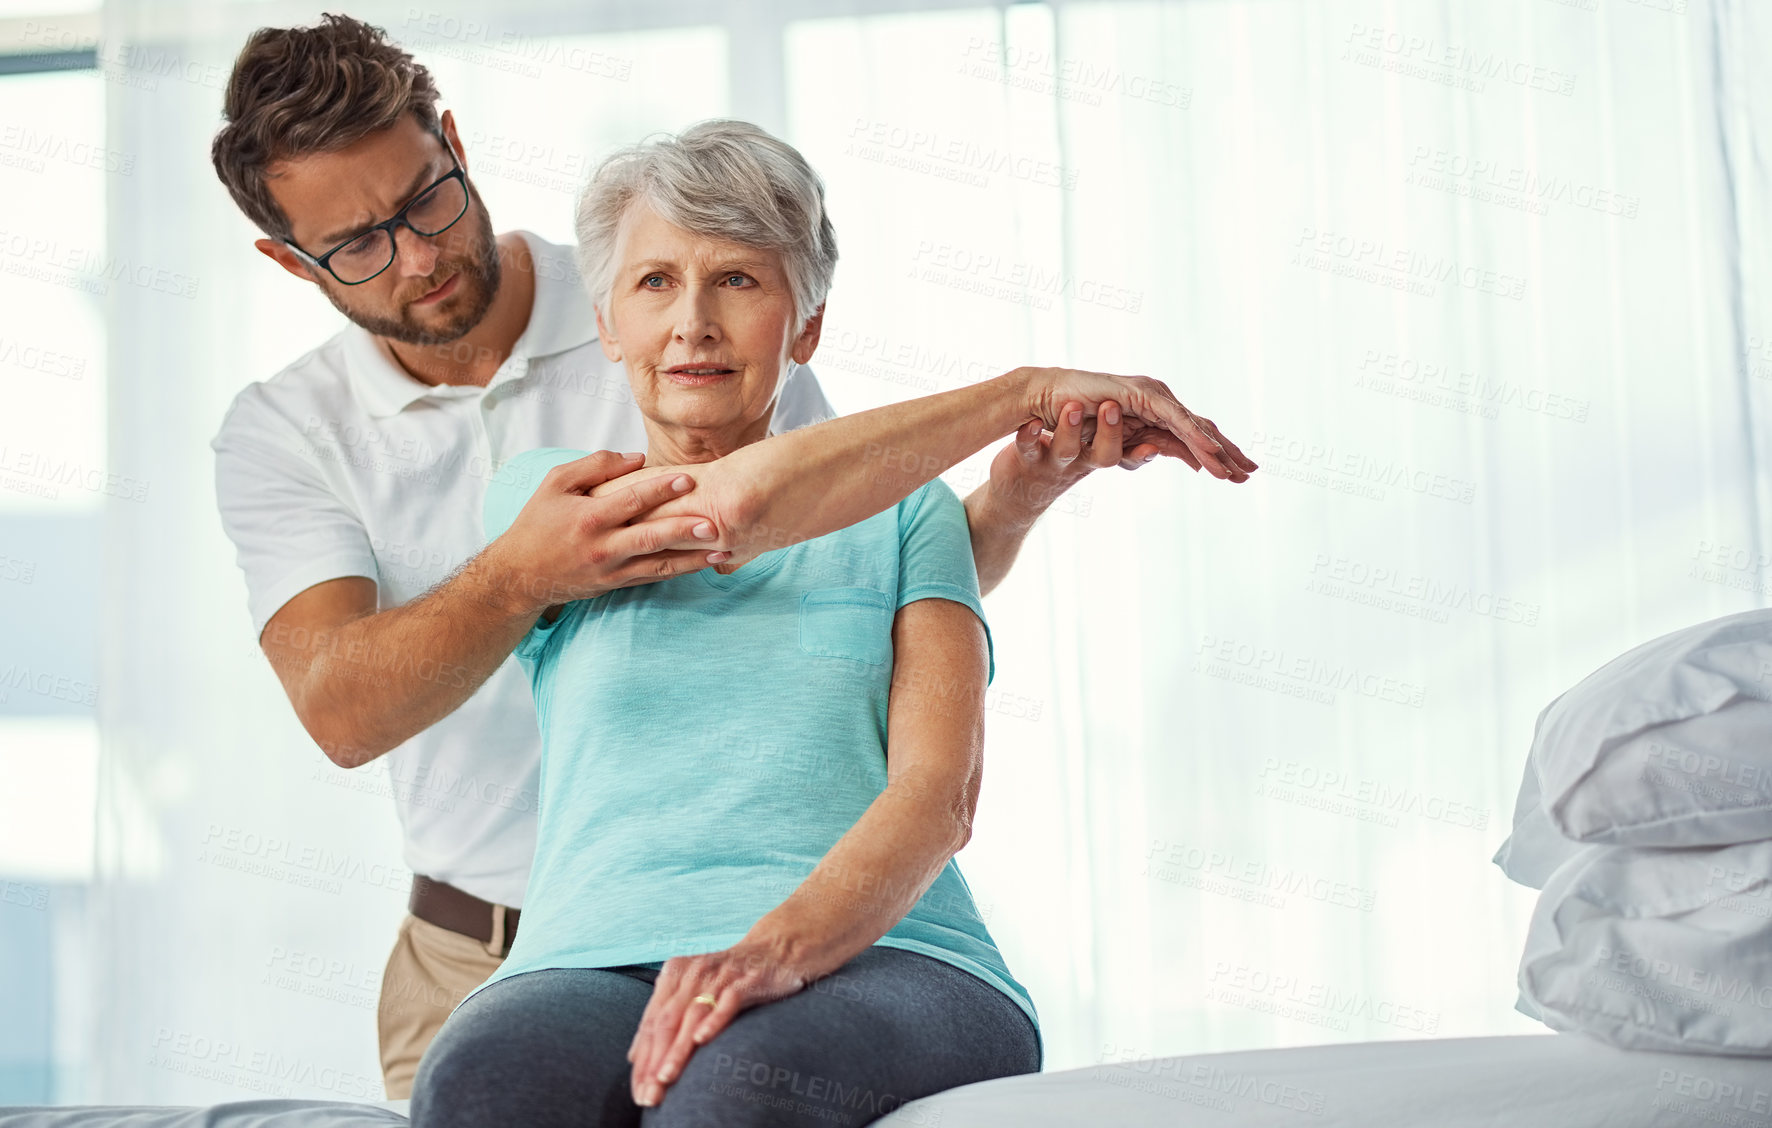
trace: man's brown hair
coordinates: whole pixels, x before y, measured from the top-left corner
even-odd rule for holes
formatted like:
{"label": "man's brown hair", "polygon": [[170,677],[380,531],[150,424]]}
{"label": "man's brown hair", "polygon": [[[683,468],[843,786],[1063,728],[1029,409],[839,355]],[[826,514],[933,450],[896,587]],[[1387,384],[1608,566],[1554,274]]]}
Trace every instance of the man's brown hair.
{"label": "man's brown hair", "polygon": [[392,126],[410,111],[426,129],[436,129],[438,92],[427,69],[385,38],[383,30],[347,16],[328,13],[312,28],[262,28],[252,34],[236,60],[226,88],[222,113],[226,122],[212,142],[212,160],[219,177],[245,215],[271,238],[289,238],[292,224],[267,190],[268,168],[276,162],[345,148],[369,134]]}

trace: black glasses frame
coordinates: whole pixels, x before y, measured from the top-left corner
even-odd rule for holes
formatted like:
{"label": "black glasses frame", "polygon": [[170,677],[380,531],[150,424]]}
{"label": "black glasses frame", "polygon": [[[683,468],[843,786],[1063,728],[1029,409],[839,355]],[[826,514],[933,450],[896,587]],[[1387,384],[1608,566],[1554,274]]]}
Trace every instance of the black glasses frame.
{"label": "black glasses frame", "polygon": [[[372,280],[391,266],[397,257],[398,251],[395,228],[403,225],[419,237],[430,237],[440,234],[459,221],[472,204],[472,192],[464,171],[446,136],[439,130],[433,130],[449,154],[453,165],[452,170],[418,192],[392,218],[352,235],[316,258],[289,238],[280,240],[314,265],[323,268],[342,285],[359,285]],[[368,277],[352,282],[340,278],[328,263],[331,257],[345,247],[375,232],[387,231],[391,252],[387,264]],[[450,179],[457,179],[461,182],[464,203],[460,213],[435,231],[421,231],[406,218],[410,209]]]}

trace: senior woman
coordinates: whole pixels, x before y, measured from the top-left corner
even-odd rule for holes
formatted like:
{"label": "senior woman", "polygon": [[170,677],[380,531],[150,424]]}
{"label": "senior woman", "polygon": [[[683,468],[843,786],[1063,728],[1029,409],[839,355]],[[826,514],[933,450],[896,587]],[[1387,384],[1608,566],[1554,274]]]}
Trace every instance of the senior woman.
{"label": "senior woman", "polygon": [[[668,504],[711,517],[728,557],[717,567],[550,608],[516,649],[534,687],[544,745],[538,843],[520,930],[502,967],[457,1007],[421,1061],[410,1110],[415,1124],[632,1125],[861,1124],[940,1089],[1039,1069],[1042,1055],[1035,1006],[1000,954],[952,857],[967,842],[980,781],[984,690],[995,671],[961,502],[935,475],[999,436],[1054,427],[1053,443],[1088,444],[1101,465],[1121,460],[1127,438],[1241,481],[1255,465],[1154,381],[1056,369],[1019,369],[989,382],[783,434],[771,434],[774,403],[788,365],[812,358],[836,254],[818,179],[795,150],[749,124],[715,121],[620,153],[598,169],[579,208],[579,243],[606,353],[624,363],[649,436],[644,468],[593,488],[598,495],[694,464],[694,489]],[[500,535],[541,479],[584,452],[545,448],[511,459],[487,490],[486,535]]]}

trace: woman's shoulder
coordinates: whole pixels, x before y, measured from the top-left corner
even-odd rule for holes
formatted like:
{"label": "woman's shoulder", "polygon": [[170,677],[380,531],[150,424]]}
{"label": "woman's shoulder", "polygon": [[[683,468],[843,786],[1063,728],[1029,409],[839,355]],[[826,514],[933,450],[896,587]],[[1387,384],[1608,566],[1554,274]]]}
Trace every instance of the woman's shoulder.
{"label": "woman's shoulder", "polygon": [[545,447],[525,450],[510,457],[497,465],[488,478],[482,503],[482,528],[487,540],[495,539],[505,531],[538,488],[542,480],[553,467],[586,456],[589,452],[567,448]]}
{"label": "woman's shoulder", "polygon": [[919,521],[950,508],[964,515],[963,503],[947,483],[938,478],[918,488],[891,507],[833,533],[814,539],[806,543],[835,546],[842,543],[878,538],[891,540],[899,538]]}
{"label": "woman's shoulder", "polygon": [[539,447],[524,450],[509,457],[499,464],[492,475],[493,480],[509,482],[515,484],[535,484],[552,467],[584,457],[592,452],[580,449],[557,447]]}
{"label": "woman's shoulder", "polygon": [[934,530],[952,527],[967,527],[968,519],[963,501],[946,481],[937,477],[902,500],[896,508],[896,532],[902,541],[929,536]]}
{"label": "woman's shoulder", "polygon": [[797,579],[804,579],[808,568],[816,576],[847,575],[849,570],[868,572],[875,568],[895,569],[900,561],[902,549],[912,531],[927,523],[931,517],[949,505],[964,518],[964,508],[950,486],[937,479],[920,487],[892,506],[840,529],[789,546],[784,557],[799,560]]}
{"label": "woman's shoulder", "polygon": [[932,545],[960,541],[970,550],[968,518],[962,501],[948,483],[938,478],[918,488],[895,505],[853,525],[806,543],[814,556],[839,556],[849,559],[866,558],[893,571],[903,567],[908,554],[925,554]]}
{"label": "woman's shoulder", "polygon": [[817,539],[834,547],[838,544],[877,540],[884,542],[901,542],[913,530],[933,520],[952,520],[956,515],[964,521],[964,506],[954,490],[939,477],[915,490],[893,506],[837,532]]}
{"label": "woman's shoulder", "polygon": [[896,507],[903,523],[914,520],[927,509],[938,509],[952,507],[963,509],[963,503],[951,486],[943,478],[937,477],[911,493]]}

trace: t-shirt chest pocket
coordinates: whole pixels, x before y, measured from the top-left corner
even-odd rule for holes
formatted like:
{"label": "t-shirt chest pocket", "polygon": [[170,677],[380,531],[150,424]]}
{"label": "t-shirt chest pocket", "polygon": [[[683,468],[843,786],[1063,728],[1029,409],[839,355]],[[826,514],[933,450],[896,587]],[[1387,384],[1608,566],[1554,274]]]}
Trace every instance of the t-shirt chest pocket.
{"label": "t-shirt chest pocket", "polygon": [[884,593],[870,588],[828,588],[809,591],[802,596],[800,615],[800,645],[802,650],[813,655],[848,659],[872,665],[884,663],[891,654],[892,600]]}

